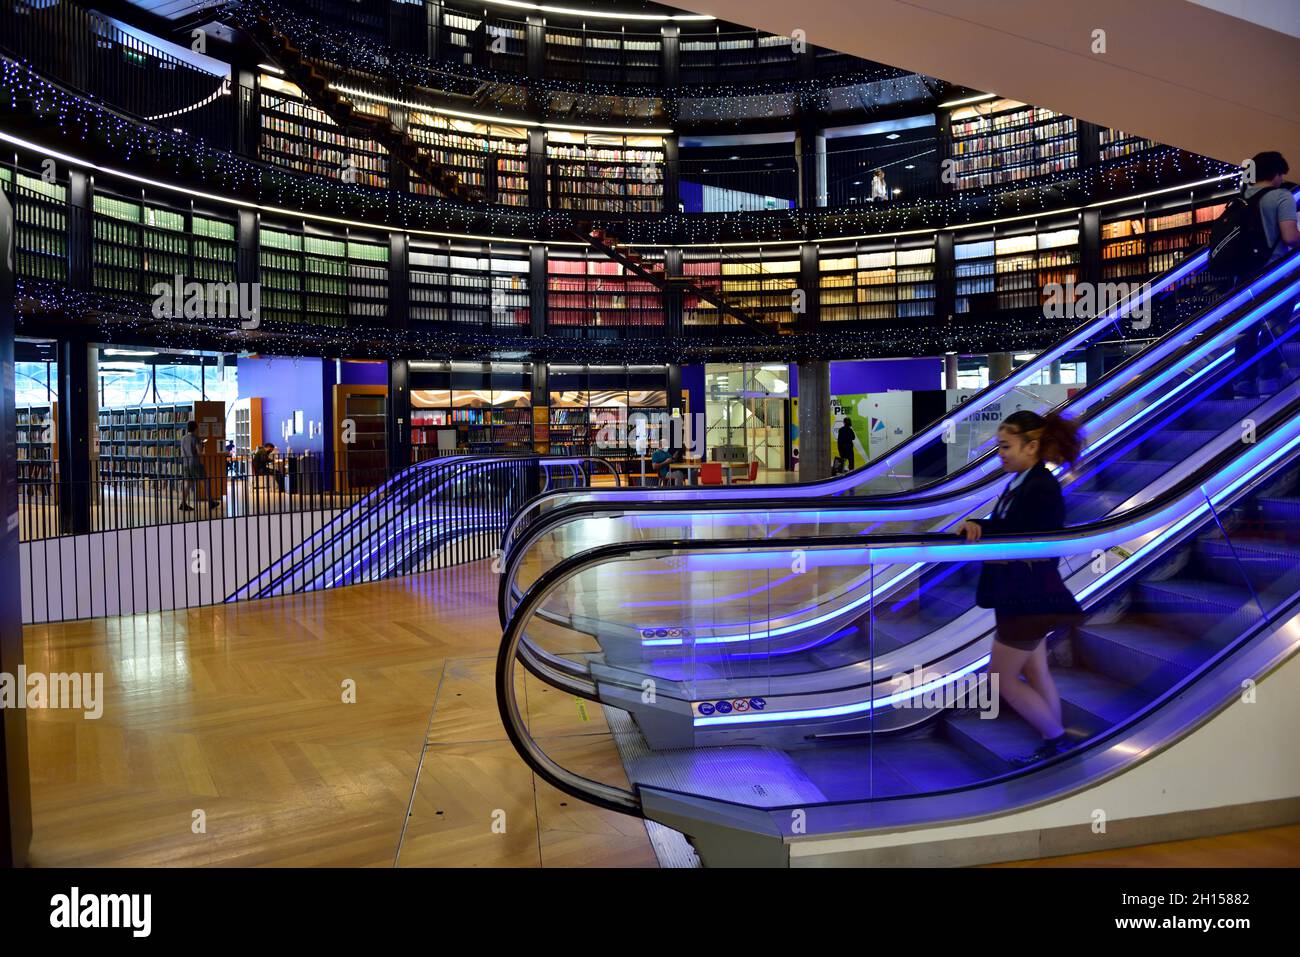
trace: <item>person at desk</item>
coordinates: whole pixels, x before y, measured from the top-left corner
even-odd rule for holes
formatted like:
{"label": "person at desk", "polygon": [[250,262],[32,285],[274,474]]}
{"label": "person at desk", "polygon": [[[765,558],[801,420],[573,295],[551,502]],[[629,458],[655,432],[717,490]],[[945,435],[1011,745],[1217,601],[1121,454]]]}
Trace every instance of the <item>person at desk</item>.
{"label": "person at desk", "polygon": [[661,448],[655,450],[651,457],[651,464],[656,468],[660,486],[680,484],[680,476],[673,476],[672,465],[683,461],[684,457],[683,449],[671,450]]}
{"label": "person at desk", "polygon": [[253,475],[255,480],[264,477],[265,481],[257,484],[271,484],[283,493],[282,473],[272,465],[275,449],[274,443],[267,442],[262,445],[253,456],[252,463]]}

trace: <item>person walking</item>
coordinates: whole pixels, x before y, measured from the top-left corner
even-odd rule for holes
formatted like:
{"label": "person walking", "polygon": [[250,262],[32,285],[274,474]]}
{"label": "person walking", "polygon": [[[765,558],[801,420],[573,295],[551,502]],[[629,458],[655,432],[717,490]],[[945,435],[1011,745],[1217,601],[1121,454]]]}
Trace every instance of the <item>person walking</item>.
{"label": "person walking", "polygon": [[837,432],[837,445],[838,457],[843,461],[843,471],[851,471],[856,468],[854,443],[856,439],[856,435],[852,427],[851,419],[845,416],[842,427]]}
{"label": "person walking", "polygon": [[[1059,695],[1049,669],[1045,639],[1055,631],[1082,618],[1081,608],[1060,576],[1058,559],[984,562],[978,582],[976,604],[994,610],[996,630],[988,672],[1003,700],[1038,731],[1044,742],[1033,753],[1013,759],[1014,766],[1025,767],[1067,750],[1071,743],[1063,726]],[[997,534],[1035,534],[1059,531],[1064,527],[1065,507],[1060,485],[1048,465],[1076,461],[1082,444],[1078,424],[1053,412],[1045,416],[1024,409],[1007,417],[998,427],[998,452],[1004,471],[1014,474],[988,518],[964,520],[955,531],[969,542],[978,542],[985,531]]]}
{"label": "person walking", "polygon": [[[182,474],[180,511],[193,511],[194,507],[189,504],[192,490],[196,502],[204,495],[209,494],[206,472],[202,459],[202,453],[205,440],[197,435],[197,422],[192,420],[187,423],[185,433],[180,440],[180,447]],[[209,497],[208,502],[210,508],[215,508],[220,504],[218,500]]]}

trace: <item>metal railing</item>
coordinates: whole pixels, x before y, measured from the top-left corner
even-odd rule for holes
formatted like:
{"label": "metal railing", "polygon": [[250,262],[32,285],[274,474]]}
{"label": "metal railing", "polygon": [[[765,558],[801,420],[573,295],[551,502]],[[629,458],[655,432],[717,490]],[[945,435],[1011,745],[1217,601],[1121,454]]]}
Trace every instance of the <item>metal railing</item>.
{"label": "metal railing", "polygon": [[[399,477],[405,470],[381,467],[323,470],[315,456],[287,458],[262,469],[247,458],[229,459],[225,473],[210,472],[200,479],[183,476],[179,458],[136,463],[142,474],[122,474],[116,465],[102,459],[92,467],[98,473],[88,481],[64,481],[55,462],[40,470],[40,476],[19,478],[18,511],[20,541],[29,542],[75,535],[255,516],[289,516],[345,510]],[[539,479],[546,488],[585,487],[593,482],[617,485],[624,481],[614,462],[577,457],[540,457],[525,455],[484,455],[457,451],[426,458],[420,465],[474,460],[540,462]]]}
{"label": "metal railing", "polygon": [[106,17],[65,1],[46,5],[31,0],[13,0],[0,6],[0,50],[37,65],[42,73],[98,101],[131,114],[164,129],[177,129],[203,138],[216,148],[230,149],[235,125],[235,98],[231,94],[230,78],[213,74],[122,31]]}
{"label": "metal railing", "polygon": [[[243,477],[113,479],[79,483],[25,483],[20,494],[21,568],[24,622],[32,623],[177,609],[313,591],[392,578],[494,556],[505,528],[524,503],[545,490],[586,486],[603,473],[612,485],[621,481],[611,464],[589,456],[449,455],[394,472],[284,473]],[[66,524],[74,504],[84,525],[88,505],[92,529]]]}

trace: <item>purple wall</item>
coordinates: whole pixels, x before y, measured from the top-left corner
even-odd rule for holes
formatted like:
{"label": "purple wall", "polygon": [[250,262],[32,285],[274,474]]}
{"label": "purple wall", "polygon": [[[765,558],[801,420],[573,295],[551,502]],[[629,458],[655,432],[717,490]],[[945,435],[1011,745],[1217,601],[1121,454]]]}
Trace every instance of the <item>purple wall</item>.
{"label": "purple wall", "polygon": [[922,391],[942,388],[943,359],[936,357],[910,359],[891,359],[831,362],[831,394],[836,395],[849,395],[884,392],[892,390]]}
{"label": "purple wall", "polygon": [[342,375],[341,384],[352,385],[388,385],[388,366],[386,362],[345,361],[342,364]]}
{"label": "purple wall", "polygon": [[288,444],[295,452],[310,450],[322,456],[326,448],[323,435],[308,438],[307,421],[324,422],[326,433],[330,435],[329,408],[326,403],[325,368],[328,363],[331,384],[333,376],[333,363],[315,358],[262,357],[237,359],[239,397],[260,397],[263,401],[263,432],[265,440],[273,442],[282,453],[286,444],[281,434],[281,423],[300,409],[304,414],[304,432],[290,437]]}
{"label": "purple wall", "polygon": [[702,415],[705,411],[705,365],[685,365],[681,366],[682,386],[683,392],[689,394],[689,404],[692,414],[698,413]]}

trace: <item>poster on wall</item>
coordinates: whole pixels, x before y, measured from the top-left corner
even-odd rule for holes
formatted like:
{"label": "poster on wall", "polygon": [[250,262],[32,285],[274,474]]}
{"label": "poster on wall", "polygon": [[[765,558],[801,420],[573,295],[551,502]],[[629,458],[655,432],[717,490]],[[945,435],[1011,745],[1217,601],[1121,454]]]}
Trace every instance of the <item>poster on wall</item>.
{"label": "poster on wall", "polygon": [[[854,434],[855,465],[861,467],[867,460],[879,457],[909,437],[912,432],[912,395],[911,391],[898,390],[890,392],[831,396],[832,413],[830,426],[832,455],[836,455],[838,434],[846,416],[850,421]],[[906,463],[900,463],[900,474],[910,474],[910,460]]]}
{"label": "poster on wall", "polygon": [[[998,425],[1010,414],[1025,409],[1042,413],[1070,398],[1080,387],[1074,385],[1053,384],[1029,386],[986,404],[978,411],[956,422],[952,431],[952,441],[948,442],[947,463],[949,471],[959,468],[994,444]],[[946,409],[950,412],[981,390],[971,389],[947,389],[945,393]]]}

